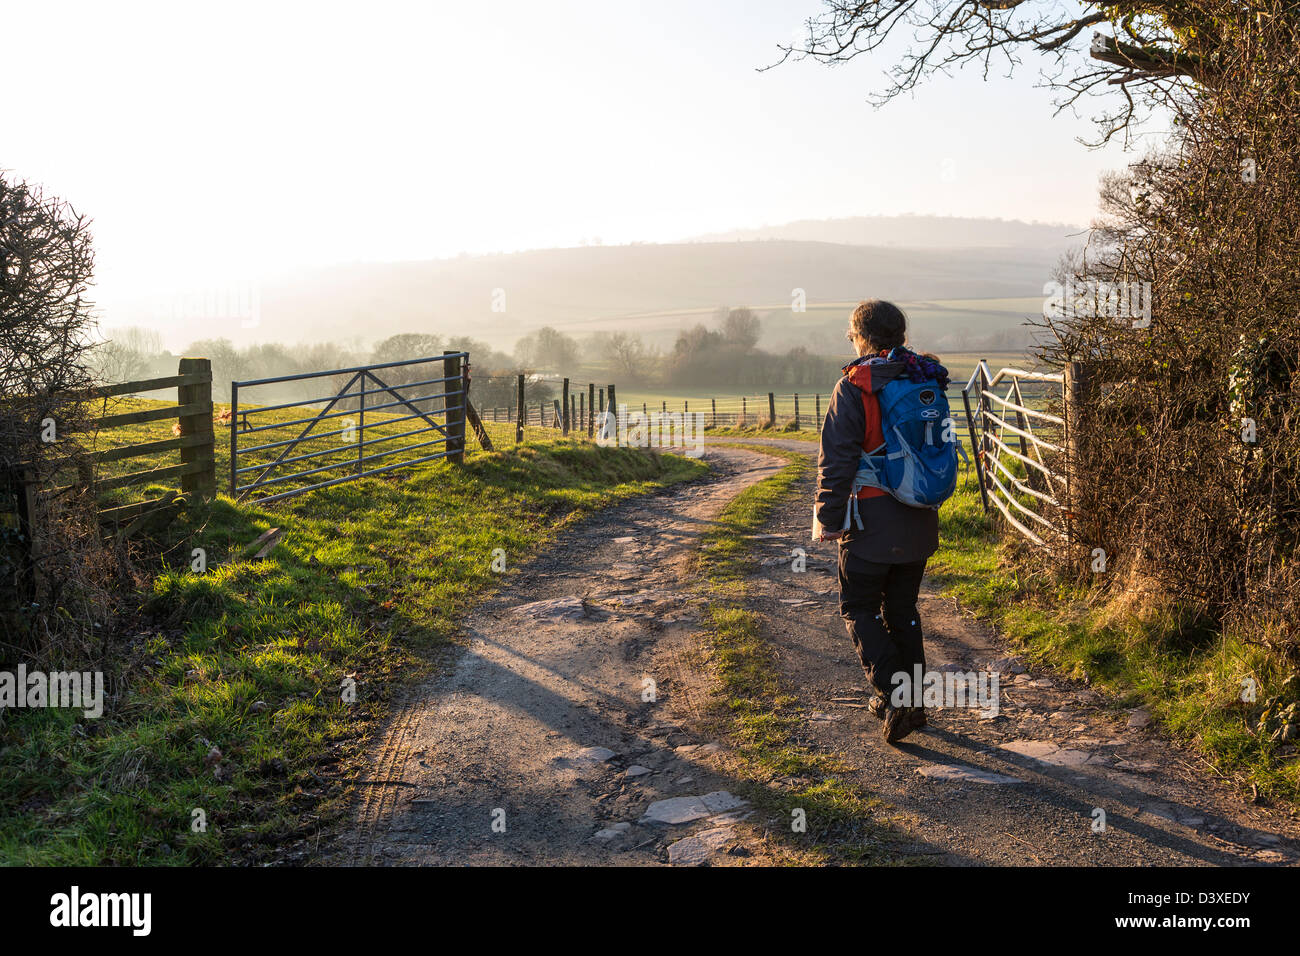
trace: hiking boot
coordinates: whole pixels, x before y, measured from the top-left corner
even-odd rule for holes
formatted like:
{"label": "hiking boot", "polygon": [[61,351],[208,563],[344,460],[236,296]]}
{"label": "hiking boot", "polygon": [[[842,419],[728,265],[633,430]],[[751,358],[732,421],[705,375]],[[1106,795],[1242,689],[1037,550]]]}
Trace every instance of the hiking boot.
{"label": "hiking boot", "polygon": [[872,715],[881,720],[884,720],[887,714],[888,704],[886,698],[882,695],[875,695],[867,702],[867,708]]}
{"label": "hiking boot", "polygon": [[888,744],[895,744],[901,741],[914,729],[913,724],[912,708],[896,708],[891,705],[886,704],[886,715],[884,719],[884,738]]}

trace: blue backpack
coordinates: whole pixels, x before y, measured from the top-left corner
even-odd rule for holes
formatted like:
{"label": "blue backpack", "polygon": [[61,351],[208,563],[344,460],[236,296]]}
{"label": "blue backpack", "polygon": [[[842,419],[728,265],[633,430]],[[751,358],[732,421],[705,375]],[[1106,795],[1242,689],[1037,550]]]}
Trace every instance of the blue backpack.
{"label": "blue backpack", "polygon": [[857,504],[857,492],[864,487],[880,488],[908,506],[936,509],[954,493],[958,476],[958,454],[965,458],[944,390],[933,380],[917,383],[901,377],[888,383],[877,393],[884,444],[869,453],[862,453],[852,487],[845,529],[853,519],[859,529],[863,527]]}

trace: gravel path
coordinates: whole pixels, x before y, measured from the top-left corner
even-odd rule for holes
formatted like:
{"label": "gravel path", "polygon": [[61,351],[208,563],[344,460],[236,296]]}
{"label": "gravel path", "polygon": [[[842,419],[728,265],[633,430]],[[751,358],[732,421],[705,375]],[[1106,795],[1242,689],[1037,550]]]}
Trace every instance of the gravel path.
{"label": "gravel path", "polygon": [[716,743],[691,737],[682,724],[700,711],[698,672],[691,668],[692,636],[704,600],[685,581],[683,563],[720,510],[743,488],[779,470],[780,460],[743,450],[714,448],[706,452],[714,470],[709,478],[609,509],[577,526],[553,549],[515,574],[464,625],[469,642],[449,672],[419,687],[400,706],[377,742],[352,829],[339,837],[324,861],[339,864],[471,865],[530,864],[654,864],[723,856],[734,835],[728,826],[748,814],[727,777],[711,769]]}
{"label": "gravel path", "polygon": [[[557,547],[518,570],[465,624],[466,643],[447,672],[412,690],[376,741],[352,825],[322,849],[324,864],[437,865],[751,865],[773,862],[747,804],[737,796],[745,787],[725,774],[725,743],[694,735],[708,690],[694,635],[706,597],[686,579],[685,561],[722,507],[745,487],[777,471],[782,463],[771,456],[710,444],[711,477],[609,509],[574,527]],[[890,748],[867,710],[864,679],[836,610],[835,545],[809,543],[810,479],[754,541],[764,559],[749,584],[784,678],[808,714],[802,744],[842,758],[854,783],[897,809],[894,855],[954,865],[1294,865],[1300,858],[1300,827],[1293,813],[1249,804],[1192,756],[1162,739],[1141,713],[1117,710],[1090,689],[1023,666],[996,633],[969,618],[925,583],[921,608],[931,669],[998,671],[1001,707],[994,718],[963,707],[937,710],[929,728]],[[811,454],[807,442],[762,442]],[[806,552],[806,571],[793,570],[795,548]]]}
{"label": "gravel path", "polygon": [[[897,749],[882,742],[879,722],[865,710],[866,683],[837,610],[836,545],[809,543],[811,477],[765,530],[777,536],[762,541],[768,560],[752,583],[756,609],[768,620],[768,640],[779,649],[781,670],[809,713],[806,744],[843,755],[855,769],[853,780],[902,811],[913,842],[899,848],[938,863],[1046,865],[1294,865],[1300,858],[1300,829],[1294,812],[1249,804],[1196,757],[1163,739],[1144,713],[1116,709],[1084,685],[1025,667],[995,631],[970,618],[925,581],[920,606],[930,670],[998,670],[1001,696],[998,716],[988,719],[972,708],[938,710],[926,732],[912,734]],[[807,552],[807,571],[796,574],[787,556],[797,547]],[[772,443],[815,454],[815,446],[798,442]],[[1098,811],[1104,812],[1105,831],[1094,831]]]}

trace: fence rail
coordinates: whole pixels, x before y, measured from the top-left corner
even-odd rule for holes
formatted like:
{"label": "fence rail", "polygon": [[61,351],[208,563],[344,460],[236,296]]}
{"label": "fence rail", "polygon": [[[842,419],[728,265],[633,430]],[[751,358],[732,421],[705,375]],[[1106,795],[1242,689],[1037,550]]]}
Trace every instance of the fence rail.
{"label": "fence rail", "polygon": [[[103,415],[86,420],[81,430],[94,431],[97,439],[110,429],[174,420],[176,437],[113,447],[89,453],[84,461],[91,470],[101,465],[147,458],[178,450],[180,463],[163,465],[104,478],[84,471],[76,482],[90,487],[96,494],[133,486],[179,479],[180,494],[210,500],[216,491],[211,362],[206,358],[182,358],[175,376],[104,385],[85,395],[89,399],[104,399],[174,388],[177,392],[177,405],[154,409]],[[176,508],[177,493],[169,493],[159,498],[99,508],[101,523],[118,524],[147,518],[156,512]]]}

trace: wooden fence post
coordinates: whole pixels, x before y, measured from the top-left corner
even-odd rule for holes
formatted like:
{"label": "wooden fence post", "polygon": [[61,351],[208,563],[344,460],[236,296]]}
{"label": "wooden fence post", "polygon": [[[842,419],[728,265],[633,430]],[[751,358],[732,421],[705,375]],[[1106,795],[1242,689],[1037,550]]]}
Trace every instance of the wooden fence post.
{"label": "wooden fence post", "polygon": [[[474,406],[470,398],[471,384],[471,364],[467,357],[462,366],[462,392],[465,417],[484,451],[494,451],[494,445],[484,425],[478,410]],[[462,440],[462,457],[464,445]]]}
{"label": "wooden fence post", "polygon": [[593,437],[594,433],[594,420],[596,408],[595,388],[594,383],[589,383],[587,398],[587,428],[588,438]]}
{"label": "wooden fence post", "polygon": [[0,527],[9,532],[0,536],[0,554],[7,573],[0,580],[0,621],[16,634],[18,630],[17,615],[34,603],[43,601],[41,583],[38,576],[39,530],[36,525],[36,481],[31,471],[20,466],[0,470],[0,501],[13,495],[14,511],[0,511]]}
{"label": "wooden fence post", "polygon": [[799,415],[799,397],[798,393],[794,393],[794,414],[795,430],[798,430],[800,426]]}
{"label": "wooden fence post", "polygon": [[567,437],[569,433],[571,424],[570,420],[571,416],[570,411],[570,381],[567,377],[563,379],[562,388],[563,419],[562,424],[562,435]]}
{"label": "wooden fence post", "polygon": [[516,425],[516,433],[515,440],[517,444],[523,441],[524,424],[523,417],[526,413],[525,398],[525,375],[519,374],[517,380],[516,408],[517,412],[515,417]]}
{"label": "wooden fence post", "polygon": [[[468,404],[468,396],[462,372],[462,361],[459,353],[448,350],[444,350],[444,376],[447,380],[444,384],[444,407],[446,411],[447,444],[448,459],[455,464],[462,464],[464,460],[466,412]],[[451,404],[454,397],[460,399],[455,405]]]}
{"label": "wooden fence post", "polygon": [[200,463],[206,467],[181,476],[181,492],[187,495],[193,495],[203,500],[210,500],[216,495],[215,442],[213,424],[211,361],[206,358],[181,358],[178,369],[178,375],[205,375],[207,380],[191,385],[178,386],[178,405],[201,405],[196,412],[178,417],[180,438],[198,436],[200,443],[181,447],[181,464]]}
{"label": "wooden fence post", "polygon": [[617,443],[618,429],[618,413],[615,386],[611,384],[607,386],[609,402],[609,410],[613,424],[612,433],[615,437]]}
{"label": "wooden fence post", "polygon": [[711,398],[711,427],[716,428],[717,426],[717,419],[716,398]]}
{"label": "wooden fence post", "polygon": [[823,421],[820,409],[820,393],[815,393],[815,420],[814,425],[820,432],[822,425],[822,421]]}
{"label": "wooden fence post", "polygon": [[776,419],[775,410],[774,393],[770,392],[768,393],[769,415],[769,426],[774,427]]}

